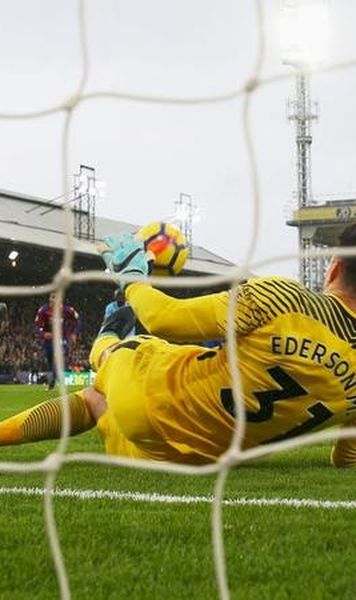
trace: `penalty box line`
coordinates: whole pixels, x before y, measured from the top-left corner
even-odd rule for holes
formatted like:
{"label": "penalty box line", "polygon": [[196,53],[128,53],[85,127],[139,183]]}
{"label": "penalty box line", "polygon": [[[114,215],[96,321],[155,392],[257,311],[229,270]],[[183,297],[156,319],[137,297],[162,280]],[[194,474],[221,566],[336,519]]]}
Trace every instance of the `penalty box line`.
{"label": "penalty box line", "polygon": [[[128,501],[148,503],[175,504],[193,505],[206,504],[211,504],[214,500],[214,496],[200,496],[178,495],[125,491],[85,489],[56,488],[50,492],[53,497],[60,498],[71,498],[83,500],[96,500],[104,499],[114,501]],[[345,509],[352,510],[356,509],[356,501],[330,500],[325,500],[306,498],[270,498],[266,497],[254,498],[243,497],[239,498],[223,499],[222,504],[226,506],[247,506],[270,507],[311,508],[328,509]],[[37,487],[16,487],[0,487],[0,496],[13,495],[28,496],[44,496],[46,489]]]}

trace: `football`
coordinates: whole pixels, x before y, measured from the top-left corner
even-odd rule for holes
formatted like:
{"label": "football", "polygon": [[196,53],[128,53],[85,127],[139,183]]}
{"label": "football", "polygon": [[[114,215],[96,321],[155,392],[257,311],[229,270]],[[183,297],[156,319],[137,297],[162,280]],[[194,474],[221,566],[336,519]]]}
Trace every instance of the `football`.
{"label": "football", "polygon": [[176,275],[181,272],[188,257],[189,251],[184,234],[173,224],[164,222],[154,222],[141,227],[135,235],[144,242],[146,251],[152,252],[154,256],[154,264],[152,272],[153,275]]}

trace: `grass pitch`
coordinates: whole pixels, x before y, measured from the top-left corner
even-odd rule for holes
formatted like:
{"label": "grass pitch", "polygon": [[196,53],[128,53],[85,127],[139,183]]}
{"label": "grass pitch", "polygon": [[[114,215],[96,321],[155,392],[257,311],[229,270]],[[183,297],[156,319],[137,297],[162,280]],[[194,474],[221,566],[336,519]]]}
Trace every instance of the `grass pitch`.
{"label": "grass pitch", "polygon": [[[213,600],[219,598],[215,581],[210,528],[211,510],[208,498],[213,492],[214,477],[197,477],[148,472],[140,470],[80,464],[72,464],[64,467],[57,476],[57,489],[67,495],[55,498],[55,511],[59,535],[74,600],[177,600]],[[237,469],[229,476],[225,499],[250,501],[265,498],[263,505],[224,505],[225,546],[231,598],[238,600],[353,600],[356,596],[356,533],[355,470],[335,470],[329,464],[329,446],[325,445],[277,455]],[[44,524],[43,497],[36,495],[44,486],[44,474],[5,474],[0,472],[0,600],[51,600],[60,597]],[[0,386],[0,418],[6,417],[50,396],[38,386]],[[0,461],[32,461],[42,459],[56,447],[54,441],[0,449]],[[102,451],[101,441],[95,430],[71,440],[69,451]],[[316,504],[297,505],[269,504],[271,499],[318,499]],[[179,496],[192,503],[168,502],[171,496]],[[153,493],[167,496],[166,501],[154,502]],[[80,490],[90,490],[85,498],[79,496]],[[328,509],[327,500],[335,502]]]}

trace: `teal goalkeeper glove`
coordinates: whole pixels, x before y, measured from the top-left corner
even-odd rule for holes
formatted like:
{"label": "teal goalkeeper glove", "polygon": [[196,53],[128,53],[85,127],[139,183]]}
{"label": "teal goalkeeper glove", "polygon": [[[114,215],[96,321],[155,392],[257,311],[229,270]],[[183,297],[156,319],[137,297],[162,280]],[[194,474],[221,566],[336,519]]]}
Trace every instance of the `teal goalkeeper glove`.
{"label": "teal goalkeeper glove", "polygon": [[[141,240],[135,238],[134,235],[128,232],[124,232],[117,236],[108,236],[104,238],[104,244],[98,248],[107,267],[111,273],[142,276],[147,276],[151,270],[146,255],[144,244]],[[125,283],[121,283],[120,287],[125,288],[130,282]]]}

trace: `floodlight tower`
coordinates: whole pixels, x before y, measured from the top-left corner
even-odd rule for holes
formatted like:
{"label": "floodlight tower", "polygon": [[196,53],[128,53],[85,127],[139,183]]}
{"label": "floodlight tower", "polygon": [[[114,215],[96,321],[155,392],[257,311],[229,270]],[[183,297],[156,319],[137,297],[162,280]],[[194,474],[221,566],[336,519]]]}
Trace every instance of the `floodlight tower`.
{"label": "floodlight tower", "polygon": [[80,239],[86,239],[91,241],[95,241],[95,228],[96,206],[96,196],[97,192],[95,168],[84,165],[80,165],[80,169],[78,174],[74,174],[74,235]]}
{"label": "floodlight tower", "polygon": [[[296,122],[297,168],[297,191],[298,209],[310,206],[314,203],[312,195],[312,179],[311,156],[312,134],[311,123],[318,118],[318,107],[316,102],[312,102],[310,96],[310,80],[309,71],[312,66],[321,62],[325,56],[325,46],[328,30],[327,0],[282,0],[281,40],[282,50],[282,62],[296,68],[296,95],[294,100],[289,103],[289,119]],[[299,248],[301,255],[299,262],[299,276],[301,283],[312,289],[320,289],[324,273],[324,262],[313,253],[311,237],[305,236],[305,229],[299,227]]]}
{"label": "floodlight tower", "polygon": [[[289,102],[289,111],[288,118],[296,122],[297,170],[297,192],[298,208],[309,206],[313,204],[312,191],[312,175],[311,156],[312,134],[311,125],[313,120],[317,120],[318,116],[318,107],[316,102],[311,103],[310,94],[310,78],[308,74],[298,71],[296,75],[296,92],[295,99]],[[310,254],[311,246],[311,240],[303,235],[304,230],[299,227],[299,247],[301,252],[301,256],[299,260],[299,273],[300,281],[305,285],[313,289],[318,287],[320,277],[318,265],[318,259]]]}
{"label": "floodlight tower", "polygon": [[179,227],[185,236],[187,243],[189,251],[189,257],[192,253],[193,239],[193,221],[196,208],[193,203],[191,195],[184,193],[180,193],[179,200],[175,201],[175,215],[174,220],[178,223]]}

